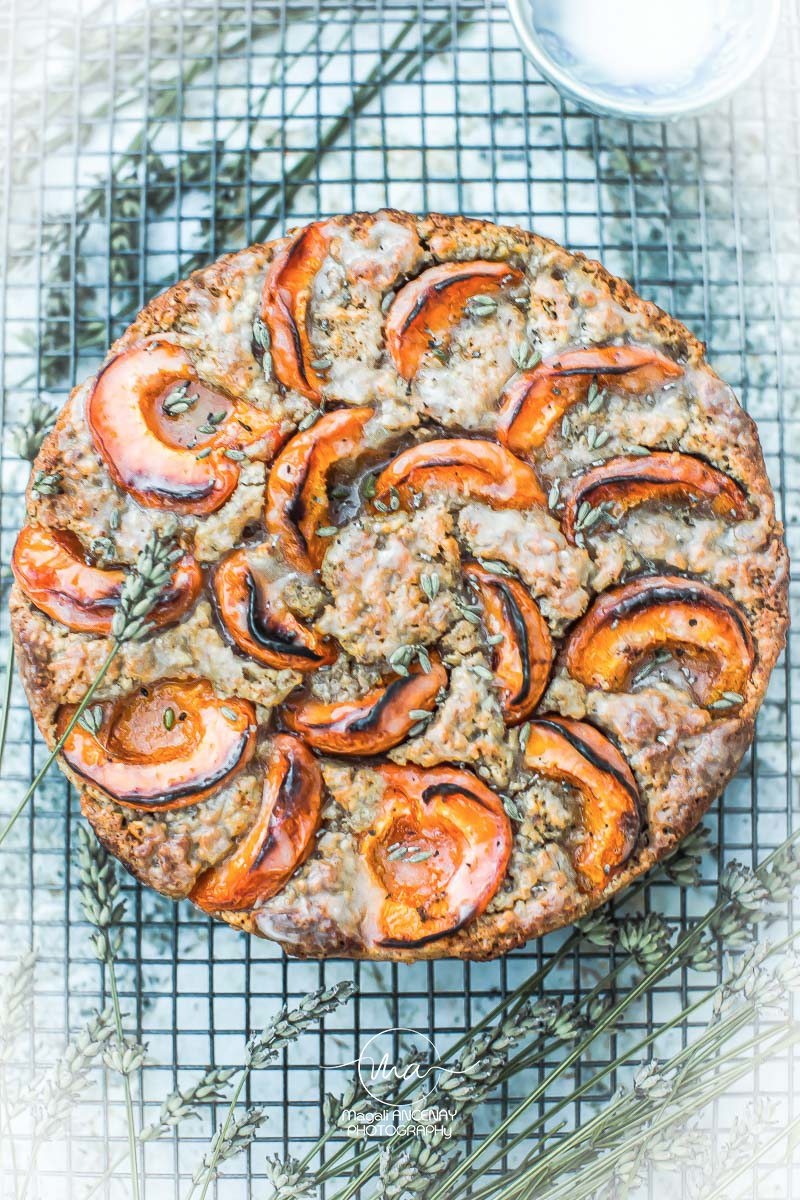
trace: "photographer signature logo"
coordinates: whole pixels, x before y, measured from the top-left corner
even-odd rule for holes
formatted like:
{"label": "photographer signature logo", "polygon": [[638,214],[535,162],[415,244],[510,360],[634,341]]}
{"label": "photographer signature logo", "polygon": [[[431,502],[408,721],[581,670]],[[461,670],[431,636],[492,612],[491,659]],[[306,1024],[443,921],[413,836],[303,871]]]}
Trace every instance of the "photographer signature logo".
{"label": "photographer signature logo", "polygon": [[356,1067],[360,1084],[369,1096],[379,1103],[384,1103],[386,1090],[397,1084],[411,1083],[423,1088],[426,1096],[441,1075],[462,1075],[466,1073],[437,1062],[439,1054],[430,1038],[416,1030],[406,1027],[396,1027],[381,1031],[370,1038],[362,1048],[357,1059],[341,1064],[341,1067]]}

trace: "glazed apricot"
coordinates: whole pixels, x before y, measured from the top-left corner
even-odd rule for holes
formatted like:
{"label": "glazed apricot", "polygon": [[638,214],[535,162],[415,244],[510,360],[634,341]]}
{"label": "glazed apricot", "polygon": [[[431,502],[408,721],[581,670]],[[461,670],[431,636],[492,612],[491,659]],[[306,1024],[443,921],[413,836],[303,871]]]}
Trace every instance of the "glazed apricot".
{"label": "glazed apricot", "polygon": [[749,512],[747,498],[741,487],[726,475],[698,458],[676,452],[668,453],[657,452],[647,456],[621,456],[610,459],[585,474],[564,506],[562,525],[567,540],[574,544],[576,517],[583,503],[595,508],[605,504],[609,513],[617,516],[640,504],[656,502],[681,502],[691,504],[692,508],[703,507],[715,515],[729,519],[745,520]]}
{"label": "glazed apricot", "polygon": [[510,855],[512,839],[510,823],[499,798],[469,771],[444,766],[429,769],[383,764],[375,769],[386,786],[377,818],[362,838],[361,848],[370,871],[385,898],[376,916],[378,945],[399,948],[417,947],[458,931],[483,912],[503,880]]}
{"label": "glazed apricot", "polygon": [[319,400],[325,380],[311,365],[316,357],[311,346],[308,333],[308,307],[314,280],[327,255],[328,241],[318,224],[311,224],[297,235],[291,243],[274,258],[267,271],[262,293],[260,316],[269,333],[273,372],[280,383],[313,400]]}
{"label": "glazed apricot", "polygon": [[422,493],[437,489],[485,501],[493,508],[509,507],[525,509],[544,504],[545,498],[534,471],[503,447],[487,440],[457,438],[453,439],[438,439],[418,444],[401,453],[381,472],[376,481],[376,497],[385,503],[394,489],[405,504],[409,504],[411,491]]}
{"label": "glazed apricot", "polygon": [[483,623],[489,638],[502,638],[492,649],[492,666],[501,694],[501,702],[506,721],[510,725],[515,725],[525,720],[534,709],[547,685],[553,655],[551,638],[547,624],[527,589],[519,580],[491,572],[477,563],[467,563],[462,568],[464,577],[479,597],[483,610]]}
{"label": "glazed apricot", "polygon": [[609,691],[625,691],[635,670],[657,651],[664,650],[692,666],[692,689],[700,703],[710,705],[723,698],[723,694],[743,696],[755,662],[754,646],[745,615],[735,603],[719,591],[700,581],[678,576],[646,576],[611,590],[599,597],[571,633],[565,649],[566,663],[570,674],[585,685]]}
{"label": "glazed apricot", "polygon": [[546,715],[532,719],[525,751],[525,763],[532,770],[548,778],[568,782],[582,794],[581,817],[585,838],[574,854],[574,863],[580,888],[585,891],[600,891],[627,860],[635,848],[640,828],[639,794],[635,779],[626,761],[610,740],[588,723],[553,715]]}
{"label": "glazed apricot", "polygon": [[249,909],[267,900],[283,889],[290,878],[312,850],[320,819],[323,785],[321,771],[313,755],[298,738],[278,734],[271,740],[260,809],[251,828],[231,854],[201,875],[190,894],[190,900],[207,912]]}
{"label": "glazed apricot", "polygon": [[298,620],[288,607],[268,598],[249,562],[246,550],[237,550],[227,557],[215,571],[213,586],[218,613],[225,629],[238,647],[255,660],[273,668],[309,671],[334,662],[337,656],[336,648]]}
{"label": "glazed apricot", "polygon": [[631,345],[575,349],[562,353],[514,376],[504,391],[498,416],[497,435],[500,441],[516,454],[524,454],[541,446],[550,431],[571,406],[586,398],[594,378],[598,387],[629,395],[640,395],[655,390],[680,377],[684,372],[679,365],[650,348]]}
{"label": "glazed apricot", "polygon": [[86,414],[93,441],[115,483],[144,506],[172,509],[180,513],[203,515],[219,509],[237,485],[245,448],[251,448],[252,457],[271,459],[283,440],[278,427],[267,414],[247,403],[208,386],[200,379],[187,350],[173,343],[151,339],[119,354],[101,370],[88,396]]}
{"label": "glazed apricot", "polygon": [[[152,811],[180,808],[197,803],[226,782],[251,759],[255,744],[255,711],[250,703],[241,699],[219,699],[207,680],[167,680],[139,689],[113,701],[94,703],[70,732],[61,752],[68,766],[94,788],[121,805]],[[60,708],[56,727],[60,738],[76,710],[75,704]]]}
{"label": "glazed apricot", "polygon": [[431,670],[425,673],[416,665],[408,676],[397,678],[386,686],[373,690],[359,700],[322,703],[307,696],[288,700],[282,710],[282,718],[287,727],[300,735],[313,747],[324,752],[349,756],[366,756],[380,753],[399,744],[420,718],[410,714],[417,711],[433,712],[438,691],[447,684],[447,671],[432,654]]}
{"label": "glazed apricot", "polygon": [[398,292],[388,311],[385,330],[387,348],[399,375],[408,381],[415,376],[423,358],[431,349],[442,345],[451,328],[464,320],[466,302],[480,294],[493,294],[521,284],[524,279],[523,273],[505,263],[477,260],[465,262],[448,262],[428,269]]}
{"label": "glazed apricot", "polygon": [[[15,579],[26,596],[37,608],[73,631],[109,635],[116,606],[126,575],[122,569],[102,569],[88,564],[80,540],[71,532],[32,524],[24,527],[17,538],[11,564]],[[147,618],[155,628],[162,628],[178,620],[195,602],[202,586],[202,572],[193,558],[187,555],[178,561],[173,569],[172,584],[162,595]]]}
{"label": "glazed apricot", "polygon": [[288,442],[272,466],[267,487],[266,520],[269,533],[273,535],[290,565],[300,571],[312,571],[320,565],[329,543],[317,534],[319,529],[330,525],[330,505],[327,488],[328,473],[339,460],[354,457],[362,446],[364,428],[374,413],[371,408],[339,409],[322,416],[308,429],[297,434]]}

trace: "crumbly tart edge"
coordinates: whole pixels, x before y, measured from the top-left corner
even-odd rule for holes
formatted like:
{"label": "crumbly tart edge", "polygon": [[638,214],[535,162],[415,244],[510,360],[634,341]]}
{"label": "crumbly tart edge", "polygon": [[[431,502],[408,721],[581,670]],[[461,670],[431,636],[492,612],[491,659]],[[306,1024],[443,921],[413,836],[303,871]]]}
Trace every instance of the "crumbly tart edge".
{"label": "crumbly tart edge", "polygon": [[[788,557],[781,524],[774,516],[768,545],[775,550],[778,569],[761,597],[757,641],[759,649],[750,698],[737,716],[717,723],[718,730],[724,723],[727,754],[724,769],[697,792],[693,757],[682,768],[680,819],[672,825],[669,835],[639,847],[633,859],[599,895],[586,895],[524,924],[511,912],[484,915],[457,933],[409,951],[386,949],[364,953],[344,937],[322,950],[311,936],[307,950],[295,940],[283,947],[295,957],[318,958],[340,956],[410,962],[447,956],[478,961],[494,958],[552,930],[567,925],[620,892],[672,850],[698,822],[733,777],[754,736],[756,716],[765,695],[772,670],[785,643],[788,626]],[[423,242],[434,236],[449,238],[461,249],[484,244],[499,228],[526,249],[547,258],[550,270],[561,260],[566,265],[579,264],[596,286],[624,309],[643,318],[660,343],[691,364],[704,363],[704,345],[672,316],[637,295],[627,282],[609,273],[601,264],[531,232],[478,219],[432,214],[420,218],[392,210],[382,210],[382,215],[414,224]],[[169,333],[188,304],[201,293],[220,294],[239,274],[239,263],[250,248],[221,257],[153,299],[109,350],[108,358],[152,333]],[[35,721],[48,746],[54,746],[53,705],[44,688],[44,663],[37,660],[25,630],[33,607],[15,583],[10,596],[11,628],[22,680]],[[82,781],[61,762],[60,768],[81,792],[81,808],[98,838],[134,877],[152,887],[148,874],[136,865],[136,842],[128,830],[124,809],[96,797],[82,786]],[[755,423],[743,413],[750,437],[736,448],[736,475],[751,494],[772,498]],[[53,433],[44,442],[31,473],[57,469]],[[252,912],[221,912],[216,914],[235,928],[259,934]],[[336,219],[352,233],[369,227],[379,214],[358,213]],[[267,262],[288,243],[284,238],[255,247]],[[695,741],[700,752],[707,736],[704,730]],[[69,400],[60,415],[55,429],[66,419]],[[86,383],[73,389],[73,397]]]}

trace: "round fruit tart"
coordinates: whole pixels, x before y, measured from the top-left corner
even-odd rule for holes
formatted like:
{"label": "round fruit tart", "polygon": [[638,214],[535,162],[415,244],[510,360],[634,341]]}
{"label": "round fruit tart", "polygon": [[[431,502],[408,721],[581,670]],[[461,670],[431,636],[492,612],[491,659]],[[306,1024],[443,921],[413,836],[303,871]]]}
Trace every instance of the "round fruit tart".
{"label": "round fruit tart", "polygon": [[688,330],[594,263],[533,234],[472,219],[385,211],[324,219],[279,240],[225,257],[153,300],[115,344],[99,373],[75,390],[39,453],[13,560],[12,627],[31,708],[49,746],[65,731],[114,644],[112,624],[126,577],[149,538],[171,540],[170,572],[139,639],[123,641],[93,695],[90,716],[69,730],[59,761],[99,838],[141,882],[305,956],[488,958],[576,918],[620,889],[676,846],[730,779],[746,750],[787,625],[787,558],[755,427]]}

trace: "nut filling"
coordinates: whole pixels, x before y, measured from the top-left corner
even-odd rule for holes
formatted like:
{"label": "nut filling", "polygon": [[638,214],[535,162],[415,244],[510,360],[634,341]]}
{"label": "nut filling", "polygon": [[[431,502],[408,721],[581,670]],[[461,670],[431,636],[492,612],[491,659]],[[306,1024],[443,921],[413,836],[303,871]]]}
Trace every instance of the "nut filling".
{"label": "nut filling", "polygon": [[179,550],[144,640],[120,647],[59,759],[98,835],[140,880],[303,956],[343,955],[408,960],[442,955],[486,959],[580,916],[648,868],[689,831],[738,768],[786,632],[787,559],[755,428],[688,331],[595,264],[531,234],[478,221],[386,211],[318,221],[286,238],[224,258],[153,301],[115,345],[97,376],[74,392],[33,466],[61,483],[51,494],[29,488],[27,520],[13,552],[12,626],[27,693],[43,736],[53,746],[107,658],[120,591],[143,540],[156,531]]}

